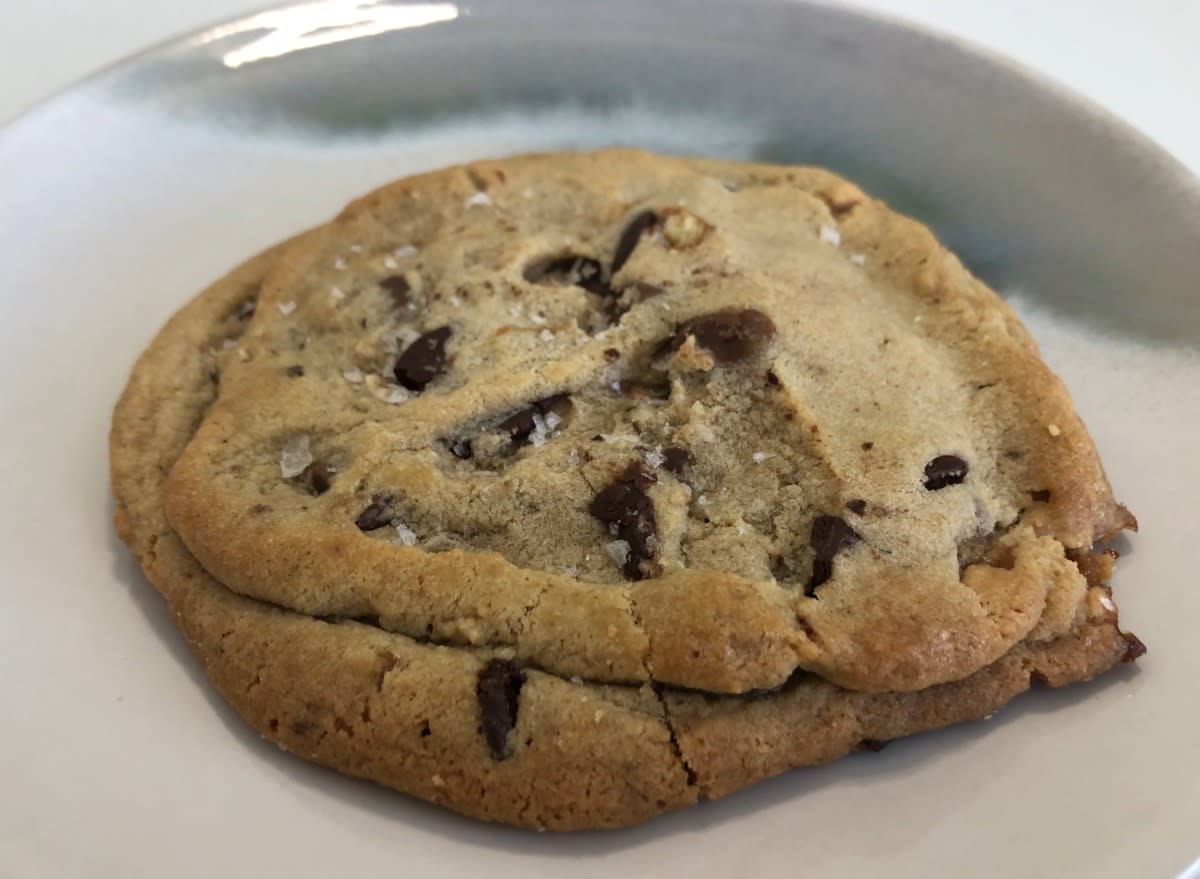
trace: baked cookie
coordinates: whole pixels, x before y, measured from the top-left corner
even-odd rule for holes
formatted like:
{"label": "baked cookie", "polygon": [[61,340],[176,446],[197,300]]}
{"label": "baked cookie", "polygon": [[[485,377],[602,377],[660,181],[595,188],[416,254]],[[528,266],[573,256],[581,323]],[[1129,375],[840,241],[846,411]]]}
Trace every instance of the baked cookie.
{"label": "baked cookie", "polygon": [[223,695],[262,733],[304,756],[488,820],[555,829],[619,826],[874,742],[987,714],[1038,679],[1057,685],[1088,678],[1143,649],[1120,630],[1106,585],[1112,559],[1091,546],[1133,520],[1113,498],[1086,432],[1012,313],[917,226],[825,172],[606,152],[518,158],[404,180],[358,201],[332,223],[251,261],[199,297],[171,321],[137,365],[113,420],[112,459],[117,525]]}

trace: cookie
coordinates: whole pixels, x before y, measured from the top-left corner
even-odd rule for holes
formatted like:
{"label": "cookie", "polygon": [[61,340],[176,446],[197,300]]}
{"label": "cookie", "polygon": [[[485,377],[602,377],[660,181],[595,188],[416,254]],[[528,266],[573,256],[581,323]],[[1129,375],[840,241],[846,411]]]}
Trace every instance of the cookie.
{"label": "cookie", "polygon": [[1121,633],[1106,585],[1112,559],[1091,545],[1132,520],[1115,501],[1071,404],[1010,312],[917,227],[827,173],[610,152],[487,162],[403,181],[357,202],[332,223],[255,259],[206,291],[171,321],[137,365],[114,417],[111,450],[117,525],[219,691],[259,732],[300,755],[486,820],[557,829],[621,826],[864,746],[989,713],[1038,679],[1056,686],[1087,678],[1141,652],[1140,641]]}

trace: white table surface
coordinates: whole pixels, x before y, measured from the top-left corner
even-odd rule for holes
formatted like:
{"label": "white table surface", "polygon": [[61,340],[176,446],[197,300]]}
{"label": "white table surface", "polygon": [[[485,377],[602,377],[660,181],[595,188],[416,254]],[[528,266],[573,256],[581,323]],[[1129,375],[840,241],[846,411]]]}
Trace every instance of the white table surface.
{"label": "white table surface", "polygon": [[[854,0],[852,5],[920,23],[989,48],[1034,69],[1087,96],[1151,136],[1194,171],[1200,173],[1200,58],[1194,44],[1200,31],[1200,2],[1193,0],[914,0]],[[196,28],[263,8],[261,0],[5,0],[0,5],[0,53],[7,74],[0,78],[0,125],[80,78],[145,47]]]}

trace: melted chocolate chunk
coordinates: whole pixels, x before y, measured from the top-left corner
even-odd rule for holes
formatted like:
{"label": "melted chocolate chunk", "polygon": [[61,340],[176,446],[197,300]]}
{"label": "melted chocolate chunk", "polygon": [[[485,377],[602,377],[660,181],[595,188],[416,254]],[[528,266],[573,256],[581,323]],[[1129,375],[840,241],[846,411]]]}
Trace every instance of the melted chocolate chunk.
{"label": "melted chocolate chunk", "polygon": [[502,760],[509,756],[507,741],[508,733],[515,727],[519,708],[519,694],[526,680],[526,676],[519,663],[511,660],[493,659],[478,673],[476,692],[481,718],[481,729],[492,756],[496,760]]}
{"label": "melted chocolate chunk", "polygon": [[658,218],[655,212],[651,210],[646,210],[639,213],[632,218],[620,235],[614,251],[611,266],[612,274],[618,272],[629,259],[643,234],[653,228],[658,222]]}
{"label": "melted chocolate chunk", "polygon": [[285,370],[287,377],[302,377],[305,373],[304,367],[298,364],[289,366]]}
{"label": "melted chocolate chunk", "polygon": [[677,350],[689,336],[694,337],[699,345],[711,352],[717,363],[723,365],[733,364],[750,358],[775,336],[776,330],[770,318],[762,312],[754,309],[726,309],[693,318],[680,325],[670,347]]}
{"label": "melted chocolate chunk", "polygon": [[409,295],[412,287],[403,275],[393,275],[384,278],[379,282],[381,287],[390,294],[396,307],[403,308],[410,304]]}
{"label": "melted chocolate chunk", "polygon": [[609,526],[610,532],[629,544],[630,550],[623,567],[625,575],[634,581],[658,574],[658,565],[652,561],[657,551],[656,523],[653,505],[646,489],[656,481],[654,476],[634,460],[616,478],[612,483],[597,493],[590,504],[589,511],[593,517]]}
{"label": "melted chocolate chunk", "polygon": [[926,465],[925,470],[924,487],[928,490],[938,490],[948,486],[962,483],[966,478],[968,471],[968,466],[965,460],[957,456],[951,455],[942,455],[936,457]]}
{"label": "melted chocolate chunk", "polygon": [[816,518],[813,523],[810,534],[810,545],[814,553],[813,571],[804,593],[810,597],[814,596],[816,588],[829,580],[832,575],[834,558],[841,550],[851,547],[861,538],[841,517],[824,515]]}
{"label": "melted chocolate chunk", "polygon": [[690,459],[689,453],[686,449],[679,447],[667,447],[662,450],[663,458],[663,467],[678,476],[683,476],[685,467],[689,464]]}
{"label": "melted chocolate chunk", "polygon": [[393,518],[390,509],[390,498],[380,495],[375,495],[370,504],[355,518],[355,525],[361,530],[365,532],[376,530],[388,526]]}
{"label": "melted chocolate chunk", "polygon": [[452,333],[450,326],[442,326],[427,332],[414,341],[398,358],[393,371],[397,381],[408,390],[421,391],[444,372],[447,363],[446,344]]}
{"label": "melted chocolate chunk", "polygon": [[856,514],[861,515],[865,513],[867,505],[866,501],[862,499],[852,499],[846,502],[847,509]]}

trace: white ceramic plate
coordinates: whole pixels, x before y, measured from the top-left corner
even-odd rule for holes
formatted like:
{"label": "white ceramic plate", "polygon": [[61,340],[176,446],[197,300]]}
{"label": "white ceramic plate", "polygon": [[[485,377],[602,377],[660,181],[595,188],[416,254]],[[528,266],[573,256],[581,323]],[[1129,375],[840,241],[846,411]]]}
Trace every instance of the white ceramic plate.
{"label": "white ceramic plate", "polygon": [[[510,876],[569,871],[574,876],[728,875],[1179,877],[1200,854],[1200,588],[1196,587],[1200,404],[1200,186],[1172,160],[1107,117],[1013,70],[916,31],[832,9],[795,3],[607,0],[391,4],[327,0],[234,23],[148,53],[49,102],[0,132],[0,453],[5,501],[0,507],[6,576],[0,595],[0,875],[10,877],[245,876]],[[1128,541],[1115,585],[1125,621],[1151,648],[1139,666],[1063,692],[1035,691],[989,721],[915,738],[820,769],[804,770],[629,831],[554,837],[486,827],[295,760],[259,740],[211,693],[150,588],[108,528],[106,438],[109,413],[135,355],[172,310],[221,271],[270,243],[325,218],[358,192],[407,172],[472,157],[539,148],[617,143],[680,151],[827,163],[934,226],[969,265],[1018,303],[1092,429],[1119,495],[1139,515],[1143,532]]]}

